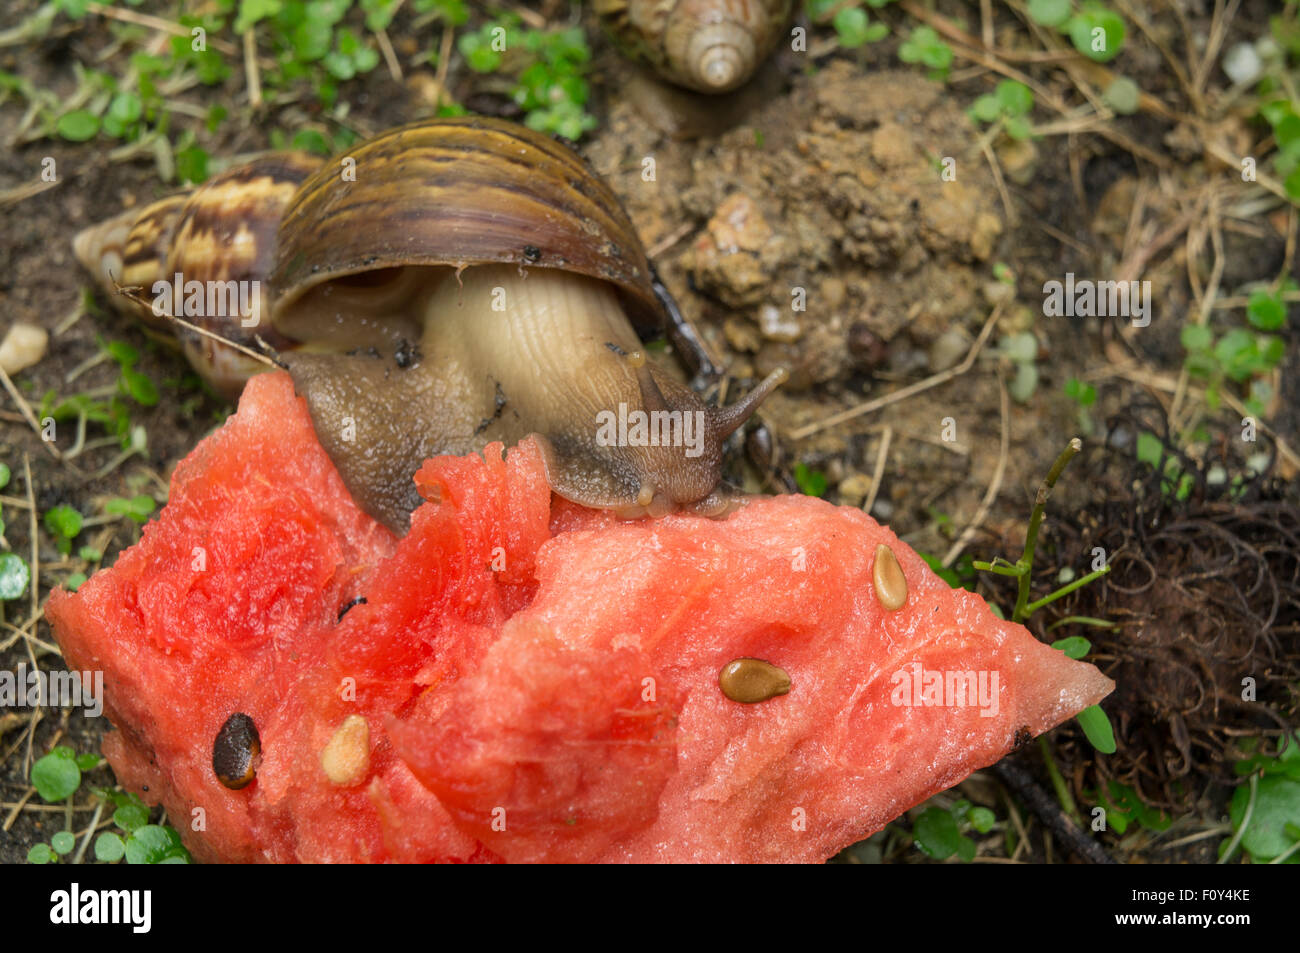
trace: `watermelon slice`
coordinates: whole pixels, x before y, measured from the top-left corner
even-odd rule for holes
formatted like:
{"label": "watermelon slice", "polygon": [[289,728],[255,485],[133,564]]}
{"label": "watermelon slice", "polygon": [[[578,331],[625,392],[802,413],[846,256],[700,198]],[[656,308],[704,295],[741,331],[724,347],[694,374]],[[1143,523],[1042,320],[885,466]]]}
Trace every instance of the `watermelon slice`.
{"label": "watermelon slice", "polygon": [[[535,444],[427,461],[415,481],[427,500],[400,541],[356,508],[317,440],[287,374],[254,377],[233,417],[176,468],[169,503],[136,545],[74,593],[54,592],[46,610],[69,667],[105,672],[106,710],[115,727],[103,745],[120,781],[152,803],[162,802],[196,858],[218,861],[819,861],[1102,697],[1114,686],[1091,665],[1071,660],[994,615],[976,595],[947,587],[898,537],[860,512],[799,495],[755,500],[722,522],[682,515],[629,523],[552,498]],[[236,712],[251,717],[261,743],[255,779],[231,790],[213,772],[213,741]],[[753,704],[734,702],[719,688],[719,670],[739,658],[763,659],[789,674],[790,691]],[[890,546],[907,580],[906,604],[888,612],[875,593],[873,574],[879,544]]]}

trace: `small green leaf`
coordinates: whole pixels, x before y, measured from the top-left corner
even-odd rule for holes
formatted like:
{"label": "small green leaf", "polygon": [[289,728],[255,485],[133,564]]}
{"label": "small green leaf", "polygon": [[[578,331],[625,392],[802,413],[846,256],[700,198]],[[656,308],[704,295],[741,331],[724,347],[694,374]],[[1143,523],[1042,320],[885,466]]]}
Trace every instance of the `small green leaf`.
{"label": "small green leaf", "polygon": [[43,523],[46,529],[55,537],[74,538],[81,530],[83,519],[79,511],[67,505],[58,505],[46,512],[43,518]]}
{"label": "small green leaf", "polygon": [[196,145],[192,145],[178,151],[175,155],[175,167],[178,180],[184,184],[199,184],[205,182],[209,175],[209,153]]}
{"label": "small green leaf", "polygon": [[74,753],[70,747],[58,746],[33,764],[31,770],[31,781],[40,796],[48,803],[56,803],[64,800],[76,792],[81,782],[81,772],[77,765]]}
{"label": "small green leaf", "polygon": [[88,562],[99,562],[103,557],[102,551],[92,546],[81,546],[78,551],[78,557]]}
{"label": "small green leaf", "polygon": [[[1300,824],[1300,783],[1280,775],[1267,775],[1258,781],[1254,803],[1249,822],[1241,838],[1241,845],[1256,861],[1268,861],[1290,849],[1296,840],[1287,833],[1287,825]],[[1240,828],[1250,799],[1250,788],[1244,784],[1236,788],[1228,810],[1235,828]],[[1291,860],[1297,859],[1297,855],[1293,854]]]}
{"label": "small green leaf", "polygon": [[980,806],[976,806],[970,810],[969,818],[972,828],[982,834],[988,833],[992,828],[996,822],[996,817],[992,810]]}
{"label": "small green leaf", "polygon": [[1136,445],[1136,457],[1139,462],[1147,464],[1154,468],[1159,467],[1166,451],[1161,440],[1153,434],[1144,431],[1138,434]]}
{"label": "small green leaf", "polygon": [[1126,32],[1124,21],[1117,14],[1098,3],[1088,3],[1068,22],[1067,27],[1072,42],[1077,50],[1085,56],[1097,62],[1108,62],[1118,55],[1124,43]]}
{"label": "small green leaf", "polygon": [[1073,659],[1082,659],[1091,649],[1091,644],[1089,640],[1080,636],[1071,636],[1052,643],[1051,647],[1062,651],[1069,657]]}
{"label": "small green leaf", "polygon": [[1064,389],[1067,396],[1074,400],[1082,407],[1088,407],[1094,405],[1096,398],[1096,391],[1094,386],[1076,378],[1070,378],[1067,382]]}
{"label": "small green leaf", "polygon": [[1030,18],[1041,25],[1049,27],[1058,27],[1069,19],[1071,11],[1071,5],[1070,0],[1029,0],[1027,11]]}
{"label": "small green leaf", "polygon": [[239,11],[233,26],[234,32],[238,34],[242,34],[262,20],[279,14],[282,8],[281,0],[240,0]]}
{"label": "small green leaf", "polygon": [[1011,139],[1018,141],[1022,141],[1030,139],[1033,134],[1032,125],[1023,117],[1016,116],[1007,118],[1004,127],[1007,134]]}
{"label": "small green leaf", "polygon": [[56,124],[56,131],[63,138],[70,141],[79,142],[87,141],[93,138],[99,130],[100,121],[95,115],[85,110],[76,110],[65,114],[59,118]]}
{"label": "small green leaf", "polygon": [[1263,331],[1273,331],[1282,327],[1286,319],[1286,309],[1280,295],[1275,296],[1261,289],[1252,293],[1247,304],[1247,313],[1248,319],[1252,326]]}
{"label": "small green leaf", "polygon": [[139,96],[134,91],[124,90],[116,95],[110,103],[107,115],[122,124],[130,124],[142,117],[143,105]]}
{"label": "small green leaf", "polygon": [[53,862],[57,860],[57,855],[53,852],[48,844],[42,843],[37,843],[30,848],[27,855],[28,863],[44,865]]}
{"label": "small green leaf", "polygon": [[102,345],[112,359],[123,368],[132,366],[139,361],[139,353],[137,349],[125,342],[119,341],[110,341]]}
{"label": "small green leaf", "polygon": [[1103,93],[1103,102],[1120,115],[1132,115],[1138,111],[1140,102],[1140,90],[1136,83],[1127,77],[1120,76],[1115,78]]}
{"label": "small green leaf", "polygon": [[14,552],[0,553],[0,600],[10,600],[18,598],[26,591],[30,578],[30,571],[25,561]]}
{"label": "small green leaf", "polygon": [[11,471],[8,465],[0,462],[0,490],[7,486],[11,478]]}
{"label": "small green leaf", "polygon": [[174,844],[164,829],[157,825],[146,825],[136,828],[125,842],[125,854],[128,864],[155,864],[161,862],[173,848]]}
{"label": "small green leaf", "polygon": [[100,834],[96,840],[94,847],[96,859],[103,862],[114,863],[122,859],[125,853],[125,845],[121,837],[113,832],[106,831]]}
{"label": "small green leaf", "polygon": [[1032,91],[1025,85],[1015,80],[1001,80],[995,88],[995,95],[1002,107],[1002,111],[1009,116],[1022,116],[1027,114],[1032,110],[1034,99]]}
{"label": "small green leaf", "polygon": [[143,406],[153,406],[158,403],[159,395],[156,387],[149,377],[144,374],[133,369],[123,369],[121,377],[122,389],[137,402]]}
{"label": "small green leaf", "polygon": [[1194,324],[1183,325],[1180,335],[1181,342],[1186,350],[1190,352],[1207,351],[1211,348],[1213,341],[1213,334],[1208,327]]}
{"label": "small green leaf", "polygon": [[1096,750],[1104,754],[1113,754],[1117,749],[1112,727],[1106,714],[1098,705],[1092,705],[1082,710],[1076,717],[1085,734]]}
{"label": "small green leaf", "polygon": [[148,824],[149,812],[146,807],[136,804],[126,804],[116,809],[113,815],[113,821],[119,828],[130,833]]}
{"label": "small green leaf", "polygon": [[156,506],[156,502],[153,498],[146,495],[138,495],[129,500],[124,498],[112,498],[105,503],[105,512],[109,515],[127,516],[136,522],[146,523]]}
{"label": "small green leaf", "polygon": [[925,810],[916,820],[913,831],[914,842],[921,850],[933,859],[942,860],[951,856],[959,851],[963,837],[951,813],[933,807]]}
{"label": "small green leaf", "polygon": [[59,831],[52,836],[51,841],[51,846],[56,853],[60,855],[66,855],[72,851],[75,847],[75,837],[70,831]]}
{"label": "small green leaf", "polygon": [[318,130],[306,128],[297,131],[292,138],[291,143],[292,148],[305,150],[320,155],[330,155],[332,150],[324,135]]}
{"label": "small green leaf", "polygon": [[78,755],[75,757],[75,761],[80,771],[84,773],[94,769],[102,763],[103,759],[101,755],[92,752]]}
{"label": "small green leaf", "polygon": [[1036,365],[1032,363],[1017,363],[1015,375],[1008,386],[1008,392],[1013,399],[1020,403],[1026,403],[1032,398],[1037,386],[1039,375]]}
{"label": "small green leaf", "polygon": [[984,122],[992,122],[1000,116],[1003,107],[996,95],[990,93],[978,97],[971,106],[971,113],[978,120]]}
{"label": "small green leaf", "polygon": [[802,463],[796,463],[793,471],[796,482],[803,494],[821,498],[825,493],[827,488],[827,479],[825,474],[818,470],[811,470]]}
{"label": "small green leaf", "polygon": [[865,44],[869,20],[867,13],[859,7],[850,6],[841,8],[834,16],[832,22],[839,39],[840,45],[850,49],[859,47]]}

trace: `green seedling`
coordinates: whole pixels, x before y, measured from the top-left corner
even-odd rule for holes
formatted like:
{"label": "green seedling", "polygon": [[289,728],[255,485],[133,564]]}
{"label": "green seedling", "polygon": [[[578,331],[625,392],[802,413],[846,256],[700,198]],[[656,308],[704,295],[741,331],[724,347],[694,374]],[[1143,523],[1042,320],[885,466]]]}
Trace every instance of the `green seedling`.
{"label": "green seedling", "polygon": [[1023,140],[1032,137],[1032,127],[1028,118],[1034,104],[1033,92],[1026,85],[1013,80],[1003,80],[998,83],[993,93],[986,94],[976,99],[969,111],[969,115],[977,121],[994,124],[1014,140]]}
{"label": "green seedling", "polygon": [[[113,808],[112,820],[118,831],[103,831],[96,839],[94,848],[96,860],[112,864],[124,859],[130,864],[191,863],[192,857],[183,845],[177,832],[169,826],[150,824],[150,809],[134,794],[103,788],[91,788],[92,794]],[[30,779],[39,796],[50,804],[68,801],[81,789],[84,775],[98,768],[104,762],[100,755],[91,753],[77,754],[70,747],[58,746],[32,764]],[[43,864],[59,862],[73,853],[77,839],[71,831],[63,830],[52,835],[49,843],[39,843],[30,848],[27,857],[28,863]]]}
{"label": "green seedling", "polygon": [[1077,378],[1069,378],[1064,387],[1064,394],[1077,404],[1076,420],[1081,430],[1085,436],[1089,436],[1097,429],[1089,411],[1096,401],[1097,393],[1094,386]]}
{"label": "green seedling", "polygon": [[941,39],[935,30],[927,26],[920,26],[913,30],[908,39],[901,44],[898,53],[901,60],[905,63],[918,63],[928,68],[930,78],[941,82],[946,81],[953,58],[953,49]]}
{"label": "green seedling", "polygon": [[864,6],[879,10],[894,0],[805,0],[804,8],[810,19],[816,24],[823,25],[829,22],[835,31],[840,48],[855,49],[867,44],[877,42],[889,34],[889,28],[884,22],[872,22]]}
{"label": "green seedling", "polygon": [[1086,0],[1076,9],[1070,0],[1030,0],[1027,6],[1028,16],[1040,25],[1055,29],[1067,35],[1079,53],[1097,62],[1108,62],[1118,55],[1122,48],[1126,37],[1126,28],[1122,18],[1097,0]]}
{"label": "green seedling", "polygon": [[1180,461],[1171,454],[1166,456],[1164,443],[1153,434],[1144,431],[1138,434],[1135,453],[1138,461],[1149,465],[1157,472],[1162,474],[1162,493],[1168,500],[1182,502],[1188,498],[1195,484],[1192,474],[1184,472]]}
{"label": "green seedling", "polygon": [[1234,767],[1237,774],[1248,779],[1247,784],[1237,786],[1229,806],[1229,813],[1234,829],[1234,834],[1220,845],[1220,864],[1229,861],[1240,848],[1252,863],[1284,864],[1300,864],[1300,733],[1284,740],[1276,755],[1253,755],[1238,761]]}
{"label": "green seedling", "polygon": [[1015,369],[1015,373],[1008,385],[1008,392],[1013,399],[1022,404],[1029,401],[1036,390],[1039,379],[1039,375],[1036,363],[1039,350],[1038,340],[1032,332],[1026,331],[1007,335],[1000,339],[997,350],[1004,357],[1010,361]]}
{"label": "green seedling", "polygon": [[156,506],[156,501],[152,497],[141,494],[129,499],[120,497],[109,499],[104,506],[105,514],[109,516],[126,517],[140,524],[147,523]]}
{"label": "green seedling", "polygon": [[928,856],[937,860],[944,860],[955,855],[964,862],[970,862],[976,854],[976,844],[965,832],[972,830],[980,834],[985,834],[992,830],[996,823],[996,817],[992,811],[960,799],[947,810],[939,807],[928,807],[915,821],[912,834],[915,845]]}
{"label": "green seedling", "polygon": [[957,558],[951,566],[944,566],[940,557],[925,553],[918,553],[932,570],[952,588],[960,588],[975,592],[977,577],[973,557],[968,554],[964,553]]}
{"label": "green seedling", "polygon": [[[990,562],[976,560],[973,564],[975,569],[1015,578],[1018,584],[1017,599],[1010,618],[1014,622],[1023,623],[1037,610],[1109,573],[1109,564],[1070,581],[1039,599],[1029,602],[1033,563],[1039,530],[1051,492],[1068,463],[1082,448],[1082,441],[1075,437],[1061,453],[1038,489],[1027,532],[1025,545],[1021,557],[1014,563],[999,556]],[[1116,749],[1108,718],[1099,706],[1093,705],[1083,710],[1077,718],[1090,741],[1103,753],[1113,753]],[[1047,759],[1050,772],[1055,770],[1049,755]],[[1046,751],[1046,740],[1040,737],[1040,742]]]}
{"label": "green seedling", "polygon": [[827,477],[822,471],[809,469],[804,463],[796,463],[793,469],[794,478],[801,493],[816,497],[822,497],[826,492],[828,485]]}
{"label": "green seedling", "polygon": [[1153,833],[1162,833],[1173,824],[1173,818],[1145,803],[1136,790],[1115,780],[1109,780],[1104,789],[1084,791],[1085,795],[1104,808],[1107,827],[1121,836],[1134,824]]}
{"label": "green seedling", "polygon": [[1188,323],[1181,331],[1181,342],[1186,352],[1184,364],[1189,376],[1206,382],[1206,405],[1216,411],[1221,404],[1221,392],[1227,381],[1249,385],[1249,395],[1245,402],[1247,409],[1257,416],[1262,415],[1265,403],[1271,398],[1271,386],[1263,378],[1281,363],[1286,351],[1283,337],[1263,332],[1281,329],[1287,320],[1283,295],[1296,289],[1296,283],[1288,279],[1272,291],[1258,290],[1251,295],[1247,308],[1247,319],[1251,327],[1232,328],[1217,338],[1208,326]]}
{"label": "green seedling", "polygon": [[60,553],[67,555],[71,553],[72,542],[81,531],[83,520],[81,513],[71,506],[61,505],[52,508],[44,514],[43,523],[47,531],[55,538],[57,547]]}

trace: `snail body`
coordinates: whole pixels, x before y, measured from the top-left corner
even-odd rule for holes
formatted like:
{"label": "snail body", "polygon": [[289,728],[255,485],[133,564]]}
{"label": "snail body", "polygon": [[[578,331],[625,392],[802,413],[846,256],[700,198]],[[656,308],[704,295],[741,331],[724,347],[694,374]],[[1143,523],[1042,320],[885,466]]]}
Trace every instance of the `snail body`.
{"label": "snail body", "polygon": [[791,19],[793,0],[595,0],[594,10],[617,45],[632,58],[648,64],[669,81],[704,93],[724,93],[743,85],[774,48]]}
{"label": "snail body", "polygon": [[[175,276],[200,282],[256,281],[259,315],[200,314],[187,319],[237,344],[269,345],[307,403],[319,438],[361,508],[399,533],[420,501],[411,478],[424,459],[440,453],[470,453],[497,439],[509,445],[530,434],[539,436],[552,489],[569,500],[631,516],[688,508],[716,516],[734,500],[721,481],[722,443],[784,377],[775,373],[744,400],[727,408],[708,407],[693,391],[643,359],[639,335],[664,328],[664,316],[639,239],[615,196],[576,154],[545,136],[504,121],[476,118],[425,121],[389,131],[353,148],[343,160],[323,163],[292,154],[271,155],[227,172],[187,196],[169,199],[87,230],[74,241],[79,260],[105,284],[150,288]],[[190,362],[219,389],[231,394],[261,365],[209,338],[182,328],[181,340]],[[656,439],[616,425],[629,417],[650,420]],[[148,308],[131,301],[126,309],[156,323]]]}

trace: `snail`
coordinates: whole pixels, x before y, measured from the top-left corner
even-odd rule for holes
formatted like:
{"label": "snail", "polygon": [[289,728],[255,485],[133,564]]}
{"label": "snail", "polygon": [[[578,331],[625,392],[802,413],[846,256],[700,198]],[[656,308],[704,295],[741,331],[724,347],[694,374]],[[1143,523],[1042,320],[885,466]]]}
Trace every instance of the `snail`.
{"label": "snail", "polygon": [[[411,477],[427,457],[466,453],[537,434],[551,488],[563,498],[628,517],[686,509],[711,516],[727,512],[738,497],[721,479],[723,443],[786,376],[777,370],[735,405],[709,408],[695,392],[646,360],[638,334],[665,329],[689,349],[690,331],[660,289],[629,219],[614,195],[577,154],[546,136],[505,121],[477,117],[423,121],[382,133],[328,163],[295,154],[272,154],[221,174],[188,195],[174,196],[85,230],[73,242],[78,259],[108,288],[137,286],[155,292],[156,299],[116,297],[126,310],[156,324],[159,309],[239,345],[257,344],[272,352],[307,403],[318,437],[359,506],[396,532],[404,533],[419,499]],[[178,332],[187,358],[217,389],[233,394],[263,363],[185,326]],[[208,310],[214,286],[228,306],[240,281],[256,284],[240,312]]]}
{"label": "snail", "polygon": [[676,84],[707,93],[725,93],[742,85],[773,50],[790,19],[793,0],[595,0],[594,10],[617,45],[630,57],[650,65],[663,77]]}

